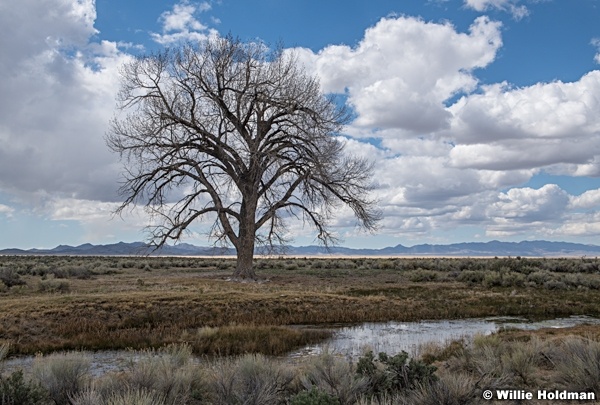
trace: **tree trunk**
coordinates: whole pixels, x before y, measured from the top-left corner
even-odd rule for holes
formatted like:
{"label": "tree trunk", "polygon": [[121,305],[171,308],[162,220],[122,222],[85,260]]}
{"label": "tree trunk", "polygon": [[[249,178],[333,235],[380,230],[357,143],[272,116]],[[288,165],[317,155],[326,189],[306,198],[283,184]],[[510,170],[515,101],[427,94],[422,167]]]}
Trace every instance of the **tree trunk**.
{"label": "tree trunk", "polygon": [[254,245],[254,237],[250,238],[245,238],[251,240],[242,240],[240,246],[237,250],[237,262],[236,269],[234,273],[234,278],[256,280],[257,278],[253,267]]}
{"label": "tree trunk", "polygon": [[237,247],[237,265],[234,274],[234,278],[256,280],[257,278],[253,268],[253,261],[256,232],[255,220],[256,204],[257,198],[243,198],[241,203],[240,212],[241,220],[239,226],[239,244]]}

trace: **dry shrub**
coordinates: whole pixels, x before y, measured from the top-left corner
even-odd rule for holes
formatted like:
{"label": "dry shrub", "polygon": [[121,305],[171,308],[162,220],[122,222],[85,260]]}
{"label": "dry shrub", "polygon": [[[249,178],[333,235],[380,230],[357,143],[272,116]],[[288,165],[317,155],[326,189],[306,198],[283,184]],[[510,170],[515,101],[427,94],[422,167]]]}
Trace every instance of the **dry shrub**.
{"label": "dry shrub", "polygon": [[144,394],[145,397],[157,399],[162,398],[166,404],[185,404],[190,402],[192,397],[202,390],[203,377],[199,374],[199,368],[193,364],[190,345],[182,344],[180,345],[170,345],[157,351],[145,351],[140,353],[144,358],[136,362],[131,363],[128,372],[105,381],[101,389],[105,398],[110,398],[109,393],[114,392],[120,392],[124,395]]}
{"label": "dry shrub", "polygon": [[514,379],[512,375],[508,373],[500,360],[504,352],[505,348],[503,341],[496,335],[483,336],[479,335],[474,338],[472,346],[461,351],[457,352],[456,356],[452,357],[445,362],[445,368],[447,372],[456,373],[464,373],[474,376],[479,382],[479,386],[490,389],[506,387],[512,384]]}
{"label": "dry shrub", "polygon": [[556,370],[555,379],[560,386],[570,391],[589,392],[600,392],[600,342],[586,338],[572,336],[565,339],[561,344],[557,345],[549,350],[549,357],[554,365]]}
{"label": "dry shrub", "polygon": [[542,355],[545,345],[539,338],[534,337],[527,342],[506,342],[501,358],[502,365],[506,373],[512,376],[515,383],[519,383],[524,384],[524,387],[536,385],[536,371],[542,360]]}
{"label": "dry shrub", "polygon": [[363,394],[368,390],[370,380],[366,377],[358,377],[354,366],[349,361],[337,357],[330,353],[326,352],[310,360],[305,375],[301,381],[305,389],[310,390],[314,387],[319,390],[339,399],[341,405],[352,404]]}
{"label": "dry shrub", "polygon": [[44,292],[53,293],[66,293],[70,291],[70,286],[69,282],[62,280],[50,279],[45,280],[41,280],[38,284],[38,291],[44,293]]}
{"label": "dry shrub", "polygon": [[59,353],[46,356],[39,356],[34,360],[33,369],[33,376],[48,393],[51,398],[57,405],[68,404],[69,397],[76,395],[81,391],[85,389],[89,381],[90,359],[81,353],[73,352],[68,353]]}
{"label": "dry shrub", "polygon": [[10,344],[7,342],[5,342],[0,344],[0,365],[7,355],[10,348]]}
{"label": "dry shrub", "polygon": [[477,380],[472,376],[466,374],[450,373],[442,376],[437,380],[429,384],[421,384],[415,389],[409,392],[396,403],[401,403],[415,405],[460,405],[479,404],[481,397],[477,388]]}
{"label": "dry shrub", "polygon": [[267,405],[285,403],[285,399],[289,396],[291,383],[294,378],[294,374],[287,366],[261,355],[246,355],[236,359],[228,358],[221,359],[213,363],[209,369],[209,379],[214,397],[213,404],[242,404]]}
{"label": "dry shrub", "polygon": [[167,404],[164,399],[154,392],[142,390],[134,390],[130,389],[120,392],[114,392],[107,396],[103,396],[100,392],[94,389],[88,389],[72,397],[71,401],[71,405],[163,405]]}
{"label": "dry shrub", "polygon": [[3,361],[6,357],[8,353],[10,348],[10,344],[6,342],[0,344],[0,377],[1,377],[4,370],[4,366]]}

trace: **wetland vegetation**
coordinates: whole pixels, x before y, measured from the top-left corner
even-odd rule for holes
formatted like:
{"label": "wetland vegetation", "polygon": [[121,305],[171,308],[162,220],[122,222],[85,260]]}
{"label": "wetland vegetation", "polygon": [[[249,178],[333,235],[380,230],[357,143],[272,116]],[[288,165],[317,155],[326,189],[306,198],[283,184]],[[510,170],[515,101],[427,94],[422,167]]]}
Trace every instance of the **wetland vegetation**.
{"label": "wetland vegetation", "polygon": [[[422,351],[420,359],[408,360],[390,352],[387,357],[367,356],[356,363],[325,353],[295,366],[275,357],[329,337],[329,324],[511,316],[539,319],[578,315],[600,316],[600,260],[593,258],[561,258],[554,259],[508,258],[473,259],[463,258],[258,258],[255,265],[265,281],[246,283],[229,281],[236,260],[228,258],[0,256],[0,342],[5,356],[41,353],[31,374],[3,373],[0,383],[4,394],[17,391],[32,398],[39,394],[41,403],[101,404],[136,403],[161,404],[234,403],[251,393],[243,391],[254,383],[253,395],[265,395],[251,403],[383,403],[440,403],[442,396],[465,399],[461,403],[479,403],[478,389],[505,386],[532,389],[547,383],[549,388],[577,385],[578,389],[598,390],[600,355],[598,326],[588,325],[568,330],[510,331]],[[62,351],[120,349],[154,351],[148,360],[122,372],[96,378],[90,376],[85,356]],[[394,375],[415,375],[413,380],[394,381]],[[60,378],[63,367],[82,366]],[[68,389],[56,388],[73,377]],[[80,359],[61,363],[65,355]]]}

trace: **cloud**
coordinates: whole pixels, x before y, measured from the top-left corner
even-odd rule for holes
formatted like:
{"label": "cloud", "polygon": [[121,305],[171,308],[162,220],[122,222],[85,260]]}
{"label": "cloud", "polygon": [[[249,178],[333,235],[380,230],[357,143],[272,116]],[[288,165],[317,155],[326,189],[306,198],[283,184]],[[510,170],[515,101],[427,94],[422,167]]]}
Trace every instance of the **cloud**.
{"label": "cloud", "polygon": [[[499,24],[482,17],[476,20],[467,34],[458,33],[451,25],[428,23],[416,18],[401,17],[383,19],[367,31],[357,47],[331,45],[316,53],[306,49],[295,49],[298,59],[319,76],[324,90],[332,92],[345,92],[358,118],[344,130],[356,140],[352,151],[361,150],[362,138],[376,138],[379,142],[377,152],[364,148],[375,162],[376,195],[383,211],[382,233],[408,237],[427,237],[442,229],[451,230],[471,224],[482,227],[489,237],[521,235],[556,236],[563,221],[569,221],[583,203],[553,184],[537,190],[520,187],[542,170],[556,174],[591,175],[599,173],[600,119],[596,113],[600,107],[600,72],[591,72],[571,84],[559,81],[518,88],[502,83],[478,87],[475,70],[492,62],[502,42]],[[461,97],[452,104],[447,102],[461,92]]]}
{"label": "cloud", "polygon": [[561,238],[568,237],[587,237],[600,235],[600,212],[594,212],[592,213],[581,213],[570,216],[561,226],[551,231],[550,235]]}
{"label": "cloud", "polygon": [[600,38],[594,38],[591,40],[591,44],[596,48],[597,52],[594,58],[594,61],[599,64],[600,64]]}
{"label": "cloud", "polygon": [[316,54],[307,49],[294,49],[299,60],[320,77],[322,86],[325,92],[347,93],[349,102],[356,112],[356,119],[353,124],[369,137],[368,131],[393,128],[403,130],[410,134],[432,132],[448,127],[451,116],[443,103],[455,95],[475,90],[477,83],[473,70],[487,66],[493,61],[502,42],[500,34],[500,23],[481,17],[475,20],[467,33],[458,33],[450,23],[443,24],[428,22],[412,17],[401,16],[396,18],[383,18],[374,26],[366,30],[364,38],[355,48],[339,45],[328,46]]}
{"label": "cloud", "polygon": [[[379,152],[368,151],[375,163],[376,193],[384,213],[382,233],[411,237],[472,224],[482,227],[488,236],[534,235],[555,236],[562,221],[569,221],[584,202],[584,197],[577,199],[555,186],[535,190],[520,187],[541,171],[554,174],[600,176],[600,104],[600,72],[594,71],[571,83],[558,81],[519,88],[503,83],[478,87],[476,69],[492,63],[502,42],[499,24],[484,17],[477,19],[466,34],[457,32],[451,25],[430,23],[412,17],[385,18],[365,32],[365,36],[356,47],[331,45],[316,53],[306,49],[295,49],[298,59],[320,77],[323,88],[331,92],[345,92],[358,117],[344,132],[358,140],[367,138],[378,139]],[[485,3],[489,7],[508,7],[509,3]]]}
{"label": "cloud", "polygon": [[456,147],[450,152],[451,164],[456,167],[498,170],[543,168],[550,166],[558,174],[580,174],[591,175],[600,173],[597,157],[600,153],[600,117],[597,113],[600,109],[600,71],[591,71],[575,82],[567,83],[559,81],[548,83],[541,83],[528,87],[514,89],[504,84],[485,86],[481,94],[472,94],[464,97],[448,109],[453,113],[451,129],[445,133],[456,143]]}
{"label": "cloud", "polygon": [[554,184],[548,184],[538,189],[526,187],[522,188],[514,188],[496,195],[486,208],[484,214],[484,218],[481,222],[488,237],[501,238],[505,237],[518,236],[522,238],[541,238],[556,237],[564,223],[569,221],[576,213],[573,209],[571,202],[574,197],[570,195],[558,186]]}
{"label": "cloud", "polygon": [[196,18],[197,14],[210,10],[212,6],[207,2],[197,3],[184,0],[179,3],[174,5],[172,10],[164,12],[159,19],[162,25],[162,34],[152,33],[152,38],[158,43],[164,45],[175,43],[181,41],[197,41],[204,40],[211,36],[217,35],[216,31],[210,29]]}
{"label": "cloud", "polygon": [[137,207],[124,211],[121,216],[113,214],[120,204],[112,202],[104,202],[73,198],[65,198],[48,196],[43,201],[39,202],[33,212],[37,215],[56,221],[67,227],[74,223],[80,229],[82,234],[76,239],[80,242],[99,243],[116,240],[141,240],[140,232],[147,226],[153,223],[153,219],[143,207]]}
{"label": "cloud", "polygon": [[3,204],[0,204],[0,215],[2,215],[9,218],[12,217],[13,212],[14,214],[14,210],[13,208]]}
{"label": "cloud", "polygon": [[[600,71],[593,71],[570,83],[558,81],[517,88],[506,82],[479,87],[476,71],[493,63],[502,44],[501,24],[483,16],[474,20],[467,32],[459,32],[449,23],[435,23],[412,17],[386,17],[365,31],[364,37],[356,46],[330,45],[318,52],[299,48],[293,50],[311,73],[318,74],[325,91],[344,93],[356,114],[356,120],[345,129],[347,151],[375,161],[376,197],[380,199],[384,217],[380,233],[411,239],[431,239],[440,231],[451,233],[466,225],[474,225],[489,237],[581,237],[600,234],[600,190],[591,190],[574,197],[554,184],[535,189],[522,186],[538,172],[600,177]],[[4,57],[0,59],[0,149],[0,191],[18,204],[34,206],[40,216],[56,221],[73,221],[85,228],[88,241],[102,241],[107,235],[138,231],[153,220],[140,208],[125,215],[125,222],[111,216],[119,201],[116,191],[121,166],[105,145],[104,136],[115,105],[114,98],[119,86],[118,67],[131,56],[121,51],[131,45],[96,40],[94,1],[90,0],[22,0],[0,14],[0,24],[12,34],[0,37]],[[183,39],[202,39],[217,33],[201,23],[197,16],[211,6],[184,0],[160,16],[161,32],[152,38],[165,45]],[[354,230],[351,212],[342,210],[333,224],[340,235],[350,235]],[[470,8],[510,10],[518,1],[470,1]],[[19,210],[0,203],[0,216],[16,217]],[[311,234],[298,223],[290,223],[291,236]]]}
{"label": "cloud", "polygon": [[496,218],[501,218],[514,221],[529,223],[539,221],[555,221],[560,218],[569,204],[569,197],[567,193],[555,184],[547,184],[539,189],[525,188],[514,188],[505,193],[500,194],[497,202],[493,204],[488,211],[489,216]]}
{"label": "cloud", "polygon": [[529,11],[526,6],[518,5],[519,0],[465,0],[465,5],[467,8],[471,8],[479,12],[483,12],[494,9],[510,13],[515,20],[520,20],[529,15]]}
{"label": "cloud", "polygon": [[585,192],[578,196],[572,196],[570,200],[570,207],[576,209],[583,209],[600,208],[600,189],[595,189],[593,190],[589,190]]}
{"label": "cloud", "polygon": [[0,73],[3,79],[0,83],[0,165],[0,189],[27,199],[26,194],[44,191],[60,195],[101,200],[116,200],[118,172],[117,157],[108,152],[103,137],[115,106],[115,97],[118,87],[118,67],[129,57],[119,51],[115,43],[90,41],[97,32],[93,25],[96,14],[93,1],[44,0],[41,6],[39,1],[25,0],[6,6],[0,14],[0,25],[11,31],[11,35],[3,35],[0,40],[3,51]]}
{"label": "cloud", "polygon": [[119,203],[101,202],[71,198],[55,198],[47,202],[44,208],[52,220],[65,220],[87,222],[93,222],[99,220],[105,220],[113,215],[114,211],[119,207]]}

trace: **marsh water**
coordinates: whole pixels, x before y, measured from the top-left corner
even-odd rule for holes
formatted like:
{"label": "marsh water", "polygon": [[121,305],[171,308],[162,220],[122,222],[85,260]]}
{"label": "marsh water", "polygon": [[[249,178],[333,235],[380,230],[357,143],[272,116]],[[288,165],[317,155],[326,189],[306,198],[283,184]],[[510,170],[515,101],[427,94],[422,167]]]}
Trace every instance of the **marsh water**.
{"label": "marsh water", "polygon": [[[526,330],[533,330],[543,328],[562,328],[585,324],[600,324],[600,319],[586,316],[574,316],[533,322],[523,318],[495,317],[491,318],[405,322],[365,323],[350,326],[332,325],[334,332],[332,337],[322,344],[309,346],[289,354],[289,359],[317,355],[325,350],[355,360],[370,349],[375,353],[384,352],[393,355],[405,350],[411,355],[418,355],[420,346],[432,343],[443,344],[459,339],[470,339],[479,334],[488,335],[502,328],[514,328]],[[99,352],[85,352],[91,361],[91,373],[97,377],[107,372],[125,370],[129,365],[153,354],[149,352],[129,351],[103,351]],[[0,370],[10,371],[20,368],[30,370],[34,360],[33,355],[5,360],[0,366]]]}
{"label": "marsh water", "polygon": [[394,355],[404,350],[411,355],[417,355],[421,346],[432,343],[443,344],[459,339],[471,339],[478,334],[487,335],[497,331],[502,328],[513,328],[527,330],[534,330],[544,328],[561,328],[570,327],[582,324],[600,324],[600,319],[586,316],[573,316],[571,317],[532,322],[524,318],[502,317],[493,317],[489,318],[409,322],[368,323],[337,328],[331,339],[322,344],[309,346],[291,354],[292,357],[315,355],[325,350],[356,360],[369,349],[375,353],[382,352]]}

